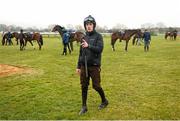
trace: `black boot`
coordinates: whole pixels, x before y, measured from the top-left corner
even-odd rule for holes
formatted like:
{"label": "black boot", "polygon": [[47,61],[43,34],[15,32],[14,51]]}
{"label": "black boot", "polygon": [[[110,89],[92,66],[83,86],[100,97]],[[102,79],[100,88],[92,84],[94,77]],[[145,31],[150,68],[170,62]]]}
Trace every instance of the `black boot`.
{"label": "black boot", "polygon": [[85,114],[87,111],[87,104],[86,103],[87,99],[87,95],[88,87],[82,87],[82,108],[80,112],[79,111],[79,115]]}
{"label": "black boot", "polygon": [[104,108],[108,105],[108,101],[105,97],[105,96],[104,92],[102,88],[97,88],[99,89],[95,89],[99,94],[101,97],[102,102],[99,106],[98,109],[100,110]]}
{"label": "black boot", "polygon": [[105,101],[100,104],[98,108],[100,110],[106,107],[107,107],[107,106],[109,103],[107,99],[105,99]]}
{"label": "black boot", "polygon": [[87,106],[83,106],[80,112],[79,111],[79,115],[81,115],[85,114],[88,110],[87,111]]}

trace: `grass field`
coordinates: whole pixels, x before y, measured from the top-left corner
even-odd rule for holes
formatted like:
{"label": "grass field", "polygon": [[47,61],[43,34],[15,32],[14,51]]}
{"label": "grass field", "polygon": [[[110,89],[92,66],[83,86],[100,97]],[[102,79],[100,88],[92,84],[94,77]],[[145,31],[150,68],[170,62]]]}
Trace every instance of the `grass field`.
{"label": "grass field", "polygon": [[104,37],[104,48],[102,62],[102,86],[110,103],[106,109],[99,111],[97,108],[100,103],[100,98],[96,91],[92,89],[92,85],[90,85],[88,97],[88,113],[80,117],[78,113],[81,107],[81,94],[79,78],[75,72],[79,49],[79,47],[75,45],[75,49],[72,55],[61,56],[62,50],[61,42],[59,38],[44,38],[44,45],[41,51],[39,51],[36,42],[35,45],[36,49],[34,50],[29,43],[25,51],[19,51],[19,46],[14,45],[12,46],[0,46],[0,64],[8,64],[18,66],[33,68],[36,73],[28,74],[18,74],[5,77],[0,77],[0,119],[50,119],[54,120],[63,119],[141,119],[180,119],[180,36],[176,41],[164,40],[163,36],[153,36],[150,51],[146,53],[143,50],[143,46],[132,46],[131,40],[129,44],[128,52],[124,52],[124,42],[120,43],[116,42],[116,51],[112,52],[110,44],[110,37]]}

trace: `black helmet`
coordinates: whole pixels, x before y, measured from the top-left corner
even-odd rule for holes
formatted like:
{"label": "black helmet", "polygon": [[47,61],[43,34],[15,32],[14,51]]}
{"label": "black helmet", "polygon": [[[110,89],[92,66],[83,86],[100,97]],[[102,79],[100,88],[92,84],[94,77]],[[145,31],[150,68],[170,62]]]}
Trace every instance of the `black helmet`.
{"label": "black helmet", "polygon": [[90,22],[94,24],[94,29],[96,26],[96,22],[94,18],[95,17],[93,17],[90,15],[84,19],[84,28],[87,29],[85,27],[86,23]]}
{"label": "black helmet", "polygon": [[20,32],[23,32],[23,29],[21,29]]}

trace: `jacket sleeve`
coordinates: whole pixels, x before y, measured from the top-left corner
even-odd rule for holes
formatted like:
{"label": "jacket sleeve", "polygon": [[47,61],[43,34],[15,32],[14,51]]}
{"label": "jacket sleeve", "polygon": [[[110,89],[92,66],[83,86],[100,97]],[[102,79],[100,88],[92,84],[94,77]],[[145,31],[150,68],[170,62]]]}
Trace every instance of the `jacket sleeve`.
{"label": "jacket sleeve", "polygon": [[102,35],[99,34],[97,38],[96,43],[93,45],[89,44],[88,47],[89,49],[96,53],[101,53],[103,50],[103,40]]}

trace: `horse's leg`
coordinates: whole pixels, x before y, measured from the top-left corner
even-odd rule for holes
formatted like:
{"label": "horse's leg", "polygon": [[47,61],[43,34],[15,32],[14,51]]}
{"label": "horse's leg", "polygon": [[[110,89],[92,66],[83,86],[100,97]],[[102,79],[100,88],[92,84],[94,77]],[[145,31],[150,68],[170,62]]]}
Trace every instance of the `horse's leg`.
{"label": "horse's leg", "polygon": [[32,40],[28,40],[28,42],[32,45],[30,46],[34,47],[35,50],[35,47],[33,45]]}
{"label": "horse's leg", "polygon": [[[132,45],[135,45],[136,36],[135,38],[134,36],[132,43]],[[136,44],[137,44],[137,43],[136,42]]]}
{"label": "horse's leg", "polygon": [[32,41],[29,41],[29,42],[31,45],[32,47],[33,45]]}
{"label": "horse's leg", "polygon": [[[71,49],[70,47],[71,51],[73,51],[73,41],[70,41],[70,45]],[[69,44],[68,45],[69,47]]]}
{"label": "horse's leg", "polygon": [[117,39],[111,39],[112,51],[115,51],[115,46],[114,46]]}
{"label": "horse's leg", "polygon": [[127,53],[128,44],[129,40],[126,40],[125,52],[126,51]]}
{"label": "horse's leg", "polygon": [[41,45],[40,41],[37,40],[37,42],[39,46],[39,50],[41,50]]}
{"label": "horse's leg", "polygon": [[5,41],[5,39],[2,39],[2,44],[4,47]]}

